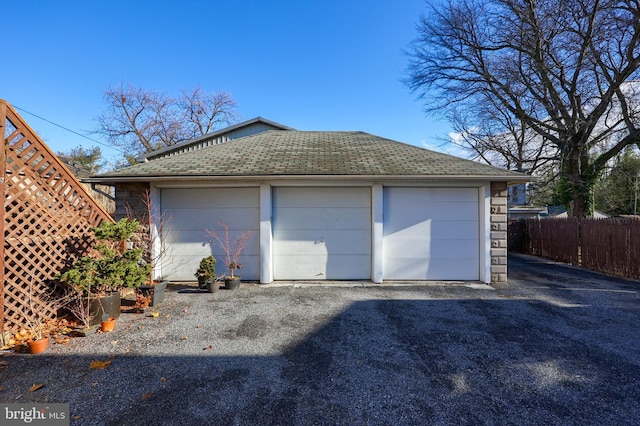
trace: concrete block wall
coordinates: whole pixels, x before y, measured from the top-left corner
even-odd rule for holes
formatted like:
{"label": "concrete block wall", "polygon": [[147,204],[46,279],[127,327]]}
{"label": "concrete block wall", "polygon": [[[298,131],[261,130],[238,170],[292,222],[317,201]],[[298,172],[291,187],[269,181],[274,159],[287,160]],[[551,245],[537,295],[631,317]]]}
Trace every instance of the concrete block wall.
{"label": "concrete block wall", "polygon": [[147,192],[150,188],[149,183],[121,183],[115,185],[115,210],[114,217],[116,221],[126,217],[138,219],[141,225],[137,233],[133,235],[130,241],[134,247],[143,249],[142,259],[151,263],[151,240],[149,222],[149,214],[146,202]]}
{"label": "concrete block wall", "polygon": [[115,220],[119,220],[125,217],[132,217],[142,219],[148,216],[147,207],[145,203],[146,192],[151,188],[148,182],[141,182],[139,183],[120,183],[115,185],[115,195],[116,199],[115,204],[115,211],[114,216]]}
{"label": "concrete block wall", "polygon": [[491,204],[490,208],[491,216],[490,220],[491,226],[491,282],[494,284],[505,284],[507,280],[507,186],[506,182],[492,182],[491,187]]}

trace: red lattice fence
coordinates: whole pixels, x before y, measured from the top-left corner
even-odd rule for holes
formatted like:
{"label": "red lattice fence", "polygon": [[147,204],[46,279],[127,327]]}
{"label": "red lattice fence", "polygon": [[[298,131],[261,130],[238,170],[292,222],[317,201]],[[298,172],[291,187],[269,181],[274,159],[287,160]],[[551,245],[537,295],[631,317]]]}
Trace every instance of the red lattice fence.
{"label": "red lattice fence", "polygon": [[1,233],[3,237],[1,248],[5,265],[0,270],[0,298],[3,308],[0,312],[0,330],[14,330],[24,327],[30,319],[28,305],[30,291],[33,295],[31,303],[46,317],[55,317],[54,308],[46,303],[43,296],[50,291],[49,281],[79,255],[85,252],[91,242],[89,229],[106,220],[113,220],[107,212],[91,198],[83,186],[8,103],[0,99],[0,133],[3,137],[4,145],[0,155],[3,171],[0,188],[4,201]]}

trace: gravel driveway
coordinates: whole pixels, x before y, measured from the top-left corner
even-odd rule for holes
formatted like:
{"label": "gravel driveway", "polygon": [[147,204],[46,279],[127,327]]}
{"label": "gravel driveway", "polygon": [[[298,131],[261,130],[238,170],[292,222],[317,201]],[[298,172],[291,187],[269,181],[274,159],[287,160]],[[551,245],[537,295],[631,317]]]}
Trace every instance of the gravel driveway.
{"label": "gravel driveway", "polygon": [[[170,285],[156,317],[140,314],[122,314],[113,333],[100,333],[50,346],[45,356],[4,354],[0,359],[0,402],[34,401],[70,402],[71,425],[107,424],[230,425],[392,425],[455,424],[640,425],[640,283],[618,280],[530,257],[512,256],[509,260],[510,284],[496,288],[474,284],[362,286],[273,286],[243,285],[239,290],[202,293],[193,285]],[[111,361],[105,369],[90,369],[93,360]],[[45,385],[35,392],[28,391],[35,382]]]}

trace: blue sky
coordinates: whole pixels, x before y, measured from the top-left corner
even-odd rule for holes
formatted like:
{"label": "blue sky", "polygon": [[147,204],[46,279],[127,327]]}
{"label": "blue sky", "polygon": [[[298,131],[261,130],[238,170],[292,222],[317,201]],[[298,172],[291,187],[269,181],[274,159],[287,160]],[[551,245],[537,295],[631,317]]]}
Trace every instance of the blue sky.
{"label": "blue sky", "polygon": [[[423,0],[223,1],[65,1],[34,0],[25,2],[4,2],[3,8],[5,43],[0,83],[0,97],[15,106],[100,141],[100,136],[88,134],[96,127],[96,117],[104,110],[103,91],[111,85],[128,84],[177,96],[181,90],[198,86],[207,91],[227,91],[236,99],[242,120],[260,116],[302,130],[359,130],[419,146],[436,148],[449,131],[447,123],[424,115],[420,101],[401,83],[408,61],[403,51],[416,36],[415,25],[425,8]],[[18,111],[54,151],[66,151],[80,145],[88,147],[96,144],[19,110]],[[118,151],[99,145],[107,157],[118,156]]]}

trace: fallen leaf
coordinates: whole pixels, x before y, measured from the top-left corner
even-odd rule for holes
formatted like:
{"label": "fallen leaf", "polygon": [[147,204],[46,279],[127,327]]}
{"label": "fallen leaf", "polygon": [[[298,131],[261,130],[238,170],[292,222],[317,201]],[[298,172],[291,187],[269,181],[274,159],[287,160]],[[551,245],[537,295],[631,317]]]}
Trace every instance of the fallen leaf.
{"label": "fallen leaf", "polygon": [[82,418],[82,416],[80,415],[74,415],[73,418],[74,420],[78,420]]}
{"label": "fallen leaf", "polygon": [[90,368],[93,369],[103,369],[107,367],[113,362],[110,358],[109,360],[105,360],[103,361],[97,360],[91,361]]}
{"label": "fallen leaf", "polygon": [[[162,383],[166,383],[167,380],[166,377],[162,377],[161,380]],[[0,389],[1,391],[1,387]]]}
{"label": "fallen leaf", "polygon": [[153,318],[155,318],[159,317],[159,312],[153,312],[152,315]]}
{"label": "fallen leaf", "polygon": [[66,337],[62,338],[56,338],[56,343],[59,344],[65,344],[69,342],[70,341],[70,337]]}
{"label": "fallen leaf", "polygon": [[201,325],[196,325],[196,329],[200,329],[201,327]]}
{"label": "fallen leaf", "polygon": [[33,392],[43,387],[45,385],[43,384],[33,384],[29,389],[30,392]]}
{"label": "fallen leaf", "polygon": [[204,347],[203,350],[208,350],[212,349],[212,345],[208,345],[205,349]]}
{"label": "fallen leaf", "polygon": [[5,388],[2,386],[0,386],[0,392],[4,391]]}
{"label": "fallen leaf", "polygon": [[182,338],[183,342],[184,340],[188,340],[188,337],[187,336],[183,336]]}
{"label": "fallen leaf", "polygon": [[149,391],[142,396],[142,400],[145,400],[151,397],[153,392]]}

